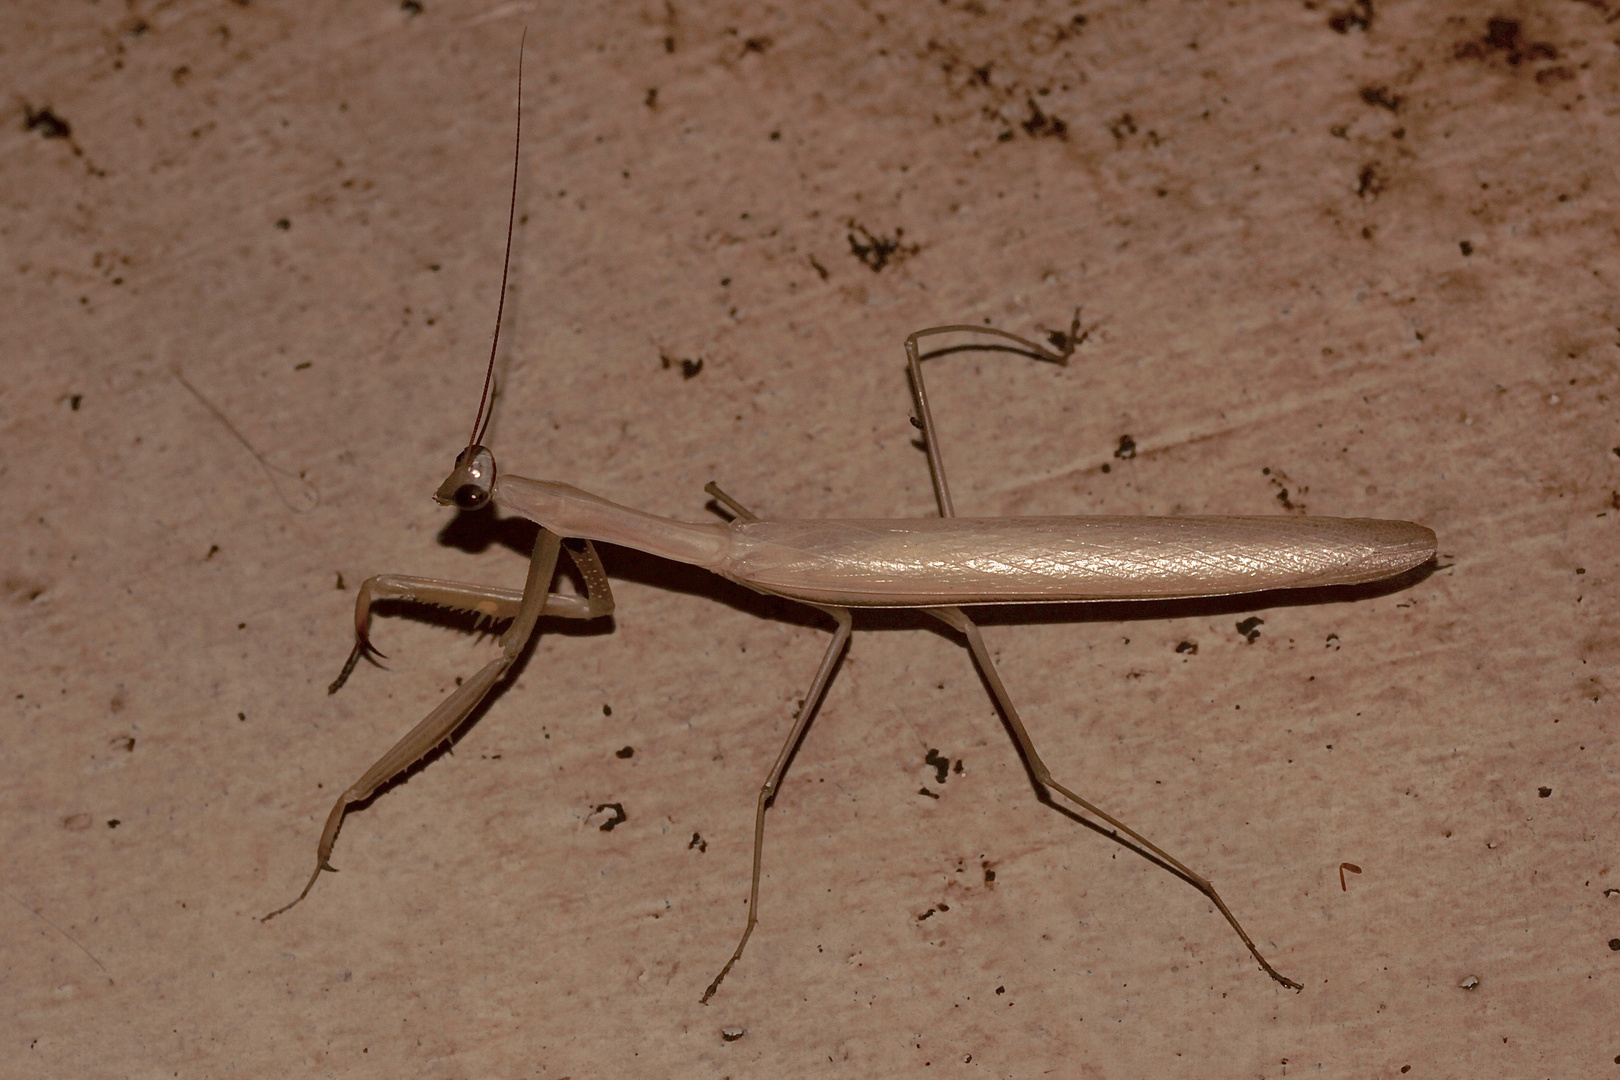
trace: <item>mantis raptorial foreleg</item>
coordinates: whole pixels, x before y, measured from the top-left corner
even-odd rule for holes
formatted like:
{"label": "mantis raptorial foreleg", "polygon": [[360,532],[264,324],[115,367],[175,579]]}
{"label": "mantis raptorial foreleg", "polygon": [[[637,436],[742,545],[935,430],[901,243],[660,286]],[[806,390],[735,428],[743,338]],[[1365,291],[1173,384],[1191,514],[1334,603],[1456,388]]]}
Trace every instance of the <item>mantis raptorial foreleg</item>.
{"label": "mantis raptorial foreleg", "polygon": [[[337,678],[328,686],[328,694],[335,694],[346,682],[362,657],[375,665],[377,658],[386,658],[369,641],[369,625],[373,605],[383,601],[402,601],[467,612],[495,624],[517,617],[525,594],[519,590],[406,575],[384,574],[365,579],[358,591],[355,609],[355,644]],[[564,545],[585,583],[586,595],[548,593],[541,615],[578,619],[592,619],[612,614],[613,601],[607,578],[593,546],[587,540]]]}
{"label": "mantis raptorial foreleg", "polygon": [[347,810],[372,795],[454,734],[523,652],[542,614],[573,618],[595,618],[613,612],[612,594],[598,558],[589,540],[566,548],[585,581],[586,597],[549,592],[563,545],[558,535],[542,528],[534,546],[524,591],[514,594],[511,590],[421,578],[385,575],[368,579],[361,588],[356,611],[357,644],[329,692],[337,691],[361,657],[373,654],[367,636],[371,603],[383,598],[432,604],[485,616],[495,620],[512,619],[512,624],[499,640],[503,653],[467,680],[417,724],[338,798],[328,817],[319,842],[316,867],[300,894],[291,902],[263,917],[262,922],[286,911],[305,898],[323,870],[333,870],[328,861]]}
{"label": "mantis raptorial foreleg", "polygon": [[[1303,985],[1280,974],[1261,953],[1209,881],[1122,821],[1055,781],[1039,755],[1000,676],[976,623],[960,608],[942,607],[923,609],[963,635],[1018,748],[1038,797],[1043,803],[1078,820],[1130,848],[1192,885],[1215,905],[1266,973],[1283,985],[1300,991]],[[927,451],[930,470],[942,517],[955,517],[941,454],[935,441],[917,343],[924,336],[951,331],[993,334],[1014,341],[1037,358],[1064,364],[1084,335],[1079,334],[1080,314],[1077,309],[1069,333],[1062,337],[1062,351],[1054,352],[1002,330],[966,325],[933,328],[915,333],[907,339],[908,372],[917,409],[917,424]],[[1107,825],[1107,829],[1068,810],[1053,801],[1053,791]]]}

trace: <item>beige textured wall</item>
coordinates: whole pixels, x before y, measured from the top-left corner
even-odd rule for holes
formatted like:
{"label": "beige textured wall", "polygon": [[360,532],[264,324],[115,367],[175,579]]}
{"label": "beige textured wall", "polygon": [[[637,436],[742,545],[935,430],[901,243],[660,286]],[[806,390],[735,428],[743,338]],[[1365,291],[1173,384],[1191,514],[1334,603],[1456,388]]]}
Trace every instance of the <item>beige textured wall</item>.
{"label": "beige textured wall", "polygon": [[[1107,2],[506,3],[25,2],[0,5],[0,264],[5,746],[0,785],[0,1071],[19,1076],[938,1076],[1615,1075],[1620,1043],[1617,700],[1620,350],[1615,162],[1620,159],[1620,3]],[[490,644],[421,620],[379,619],[375,636],[392,661],[325,695],[349,642],[354,584],[381,570],[520,584],[525,529],[460,526],[429,500],[469,423],[498,283],[518,36],[529,27],[519,225],[492,443],[507,471],[559,479],[654,512],[701,520],[708,479],[773,516],[928,515],[932,496],[909,430],[900,341],[913,328],[967,319],[1034,333],[1082,302],[1095,331],[1067,370],[982,353],[935,364],[937,407],[963,513],[1274,513],[1413,518],[1441,535],[1440,569],[1402,592],[992,615],[987,635],[1053,771],[1213,878],[1300,995],[1267,981],[1205,901],[1184,884],[1038,805],[961,645],[910,616],[866,620],[772,813],[761,930],[715,1002],[696,1001],[742,925],[752,801],[827,638],[820,617],[619,549],[605,553],[621,609],[611,628],[548,627],[513,685],[437,760],[348,820],[329,874],[300,909],[261,925],[302,884],[330,798],[486,655]],[[851,253],[863,230],[902,246],[878,273]],[[941,787],[924,759],[931,747],[966,766]],[[591,807],[621,801],[630,820],[609,834]],[[264,457],[267,474],[176,370]]]}

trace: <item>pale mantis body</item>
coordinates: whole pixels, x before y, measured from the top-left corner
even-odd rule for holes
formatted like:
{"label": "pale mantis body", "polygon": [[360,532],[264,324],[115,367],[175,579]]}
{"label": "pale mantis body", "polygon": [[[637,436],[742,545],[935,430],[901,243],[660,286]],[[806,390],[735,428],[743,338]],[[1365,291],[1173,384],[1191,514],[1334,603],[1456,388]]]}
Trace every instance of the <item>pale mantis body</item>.
{"label": "pale mantis body", "polygon": [[[300,902],[325,868],[345,813],[452,736],[527,647],[541,616],[592,619],[612,613],[613,597],[591,542],[609,542],[710,570],[750,588],[809,604],[831,615],[836,629],[756,803],[748,921],[735,951],[702,996],[706,1003],[740,957],[757,922],[765,813],[818,706],[852,630],[852,607],[921,608],[963,636],[1006,721],[1041,801],[1056,806],[1054,792],[1101,822],[1100,829],[1193,885],[1214,903],[1264,970],[1284,986],[1301,988],[1267,962],[1210,882],[1128,826],[1054,780],[1037,753],[966,605],[1199,597],[1289,588],[1355,584],[1388,578],[1423,565],[1435,556],[1436,536],[1423,526],[1404,521],[1286,517],[1057,517],[972,519],[955,517],[924,388],[918,341],[946,331],[988,334],[1014,342],[1022,354],[1062,364],[1080,341],[1078,312],[1068,334],[1052,334],[1056,352],[999,329],[958,324],[919,331],[905,341],[917,424],[922,433],[942,517],[931,519],[762,521],[711,484],[708,490],[738,516],[728,524],[682,522],[629,509],[565,484],[497,474],[493,455],[479,443],[487,418],[482,404],[468,444],[434,498],[470,511],[492,503],[541,525],[523,591],[387,574],[366,580],[356,600],[356,646],[331,691],[341,686],[362,656],[371,656],[368,632],[371,605],[378,600],[404,600],[454,609],[512,624],[500,638],[501,654],[463,683],[340,796],[332,808],[318,846],[317,866],[300,895],[267,919]],[[585,582],[585,596],[550,591],[565,546]]]}

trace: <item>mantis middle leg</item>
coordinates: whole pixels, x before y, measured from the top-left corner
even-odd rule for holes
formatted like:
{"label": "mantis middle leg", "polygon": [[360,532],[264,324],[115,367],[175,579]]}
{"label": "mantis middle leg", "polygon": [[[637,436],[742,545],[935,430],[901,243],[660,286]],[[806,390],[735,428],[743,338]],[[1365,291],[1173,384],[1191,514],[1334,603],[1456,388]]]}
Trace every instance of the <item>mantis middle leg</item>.
{"label": "mantis middle leg", "polygon": [[849,639],[852,627],[852,616],[847,608],[816,606],[836,620],[836,628],[792,727],[759,793],[756,805],[752,857],[752,870],[747,922],[736,949],[704,992],[700,1000],[704,1005],[717,992],[723,980],[741,956],[758,920],[758,905],[761,876],[765,814],[777,793],[785,771],[824,695],[832,674]]}
{"label": "mantis middle leg", "polygon": [[[824,695],[838,660],[850,637],[853,617],[847,608],[816,606],[835,620],[836,629],[804,699],[787,738],[760,791],[756,805],[752,855],[752,868],[747,922],[736,949],[702,995],[699,1003],[706,1004],[718,990],[723,980],[741,956],[758,920],[758,904],[762,865],[765,813],[773,801],[789,763]],[[759,520],[755,514],[711,482],[704,490],[743,521]]]}

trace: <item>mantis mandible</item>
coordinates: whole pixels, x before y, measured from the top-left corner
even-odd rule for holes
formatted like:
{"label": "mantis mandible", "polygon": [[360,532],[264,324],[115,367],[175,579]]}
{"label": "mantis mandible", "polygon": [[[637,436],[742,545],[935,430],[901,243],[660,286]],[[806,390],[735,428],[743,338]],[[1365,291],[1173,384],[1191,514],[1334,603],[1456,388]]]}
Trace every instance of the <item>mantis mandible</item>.
{"label": "mantis mandible", "polygon": [[[921,329],[905,340],[909,386],[939,508],[939,518],[855,520],[763,520],[711,483],[706,490],[735,515],[729,523],[691,523],[643,513],[560,482],[498,474],[492,452],[482,444],[490,417],[490,391],[506,290],[505,268],[485,386],[468,442],[434,496],[440,504],[474,512],[493,505],[540,525],[523,590],[389,574],[369,578],[357,593],[354,649],[329,691],[335,693],[361,660],[380,656],[368,639],[371,606],[384,599],[435,605],[511,624],[498,640],[502,652],[450,694],[335,800],[318,843],[317,865],[300,894],[265,921],[301,902],[325,870],[346,812],[451,738],[524,651],[543,616],[591,620],[612,614],[614,599],[593,543],[612,543],[706,569],[756,591],[804,603],[829,615],[836,627],[785,741],[757,796],[747,919],[737,947],[701,996],[706,1004],[741,957],[758,920],[765,819],[788,765],[815,714],[851,635],[854,608],[917,608],[961,635],[986,682],[1041,802],[1068,813],[1186,881],[1213,903],[1266,974],[1287,988],[1303,989],[1272,966],[1209,881],[1128,825],[1056,780],[1040,757],[972,617],[964,610],[974,605],[1213,597],[1267,590],[1367,583],[1416,569],[1435,557],[1437,538],[1429,528],[1406,521],[1288,517],[1067,517],[959,518],[955,514],[924,385],[920,341],[943,333],[972,333],[1012,343],[989,347],[1063,365],[1084,337],[1077,311],[1067,333],[1051,333],[1049,347],[994,327],[957,324]],[[585,595],[550,590],[565,550],[585,584]],[[516,151],[506,253],[509,265],[518,175]],[[518,78],[518,146],[521,142],[521,47]]]}

